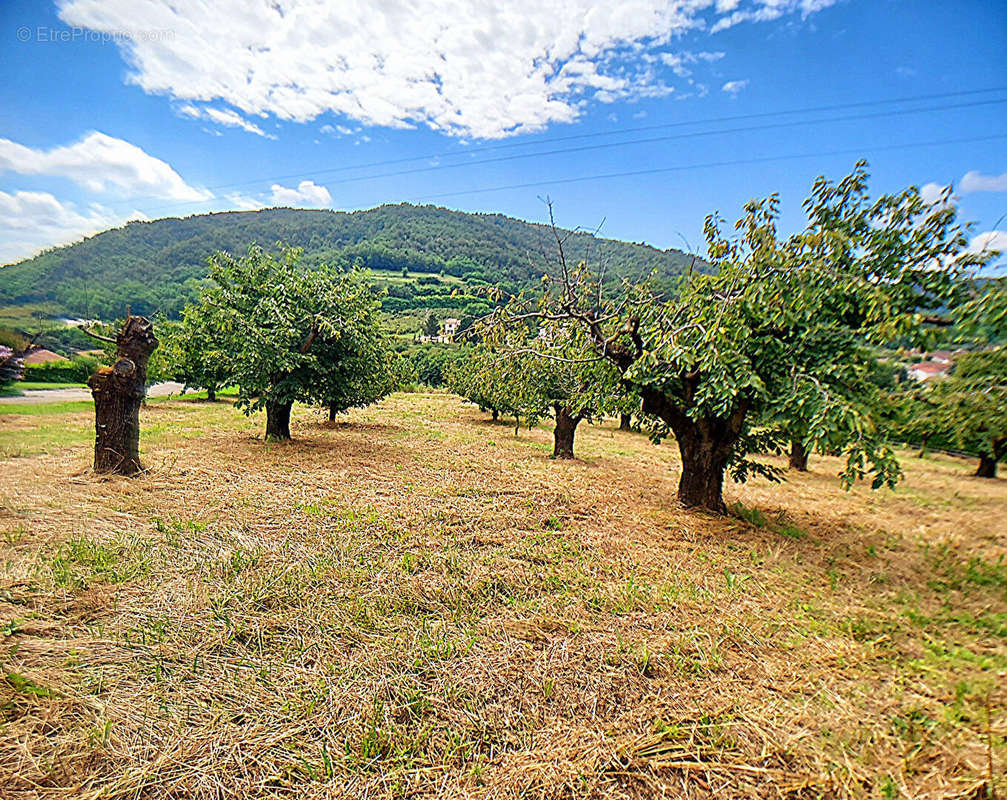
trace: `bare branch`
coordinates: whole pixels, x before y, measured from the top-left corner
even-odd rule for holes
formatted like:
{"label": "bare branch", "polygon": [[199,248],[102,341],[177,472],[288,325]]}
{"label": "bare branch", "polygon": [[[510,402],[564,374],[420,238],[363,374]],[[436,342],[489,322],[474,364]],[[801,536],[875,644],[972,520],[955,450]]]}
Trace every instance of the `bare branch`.
{"label": "bare branch", "polygon": [[94,339],[111,344],[117,344],[116,340],[112,338],[97,334],[82,325],[79,329],[84,333]]}

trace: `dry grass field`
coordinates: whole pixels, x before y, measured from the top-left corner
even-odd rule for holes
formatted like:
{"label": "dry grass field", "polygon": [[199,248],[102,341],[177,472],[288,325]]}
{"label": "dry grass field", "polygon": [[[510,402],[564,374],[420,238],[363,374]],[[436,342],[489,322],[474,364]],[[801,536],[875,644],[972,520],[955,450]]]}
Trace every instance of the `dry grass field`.
{"label": "dry grass field", "polygon": [[778,486],[758,480],[725,491],[737,514],[725,520],[684,511],[675,504],[677,448],[605,426],[581,425],[575,462],[552,461],[549,429],[515,432],[446,394],[399,394],[332,427],[307,408],[295,413],[293,444],[264,445],[261,417],[246,419],[228,404],[154,400],[141,412],[148,476],[100,479],[89,473],[91,412],[85,404],[0,410],[0,797],[7,798],[513,798],[775,797],[978,798],[1007,793],[1007,481],[970,478],[972,463],[941,456],[904,459],[905,480],[896,491],[841,490],[837,460],[813,456],[810,472]]}

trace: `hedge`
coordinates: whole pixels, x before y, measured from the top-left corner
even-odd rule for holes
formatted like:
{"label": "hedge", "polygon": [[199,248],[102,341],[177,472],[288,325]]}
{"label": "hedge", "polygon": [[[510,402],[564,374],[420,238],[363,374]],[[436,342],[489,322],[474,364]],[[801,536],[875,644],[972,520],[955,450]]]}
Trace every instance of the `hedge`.
{"label": "hedge", "polygon": [[30,364],[25,366],[23,380],[32,382],[55,383],[84,383],[95,372],[98,364],[97,360],[92,358],[79,357],[69,361],[62,361],[43,364]]}

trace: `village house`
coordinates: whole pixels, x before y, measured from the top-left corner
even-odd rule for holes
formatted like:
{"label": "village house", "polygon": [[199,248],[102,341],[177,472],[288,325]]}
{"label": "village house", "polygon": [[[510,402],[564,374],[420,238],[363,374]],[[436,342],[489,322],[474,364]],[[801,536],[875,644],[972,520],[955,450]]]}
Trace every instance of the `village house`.
{"label": "village house", "polygon": [[59,354],[44,348],[38,348],[29,352],[23,359],[25,365],[36,365],[47,364],[57,362],[66,362],[70,360]]}
{"label": "village house", "polygon": [[946,363],[933,361],[924,361],[912,365],[907,369],[908,376],[919,383],[923,383],[945,377],[948,373],[951,365],[950,361]]}

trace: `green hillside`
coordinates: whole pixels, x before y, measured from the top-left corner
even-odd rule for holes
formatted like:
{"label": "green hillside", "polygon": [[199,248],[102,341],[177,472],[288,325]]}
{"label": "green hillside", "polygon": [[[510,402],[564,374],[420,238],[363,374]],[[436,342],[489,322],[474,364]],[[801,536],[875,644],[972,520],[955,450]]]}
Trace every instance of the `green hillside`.
{"label": "green hillside", "polygon": [[[257,211],[229,212],[133,223],[0,269],[0,305],[44,304],[69,315],[108,318],[121,315],[128,304],[134,312],[174,314],[196,294],[206,272],[206,258],[217,249],[241,254],[253,243],[271,247],[280,242],[304,248],[307,265],[325,262],[368,267],[386,290],[385,309],[392,312],[459,304],[449,298],[459,282],[471,288],[487,283],[513,289],[539,281],[546,255],[552,256],[555,249],[549,228],[500,215],[460,213],[437,207],[400,204],[351,213],[280,208]],[[591,258],[605,260],[610,276],[637,275],[654,270],[668,285],[690,265],[692,258],[683,252],[577,234],[568,242],[568,252],[577,260],[590,251]],[[393,280],[407,270],[410,280]]]}

